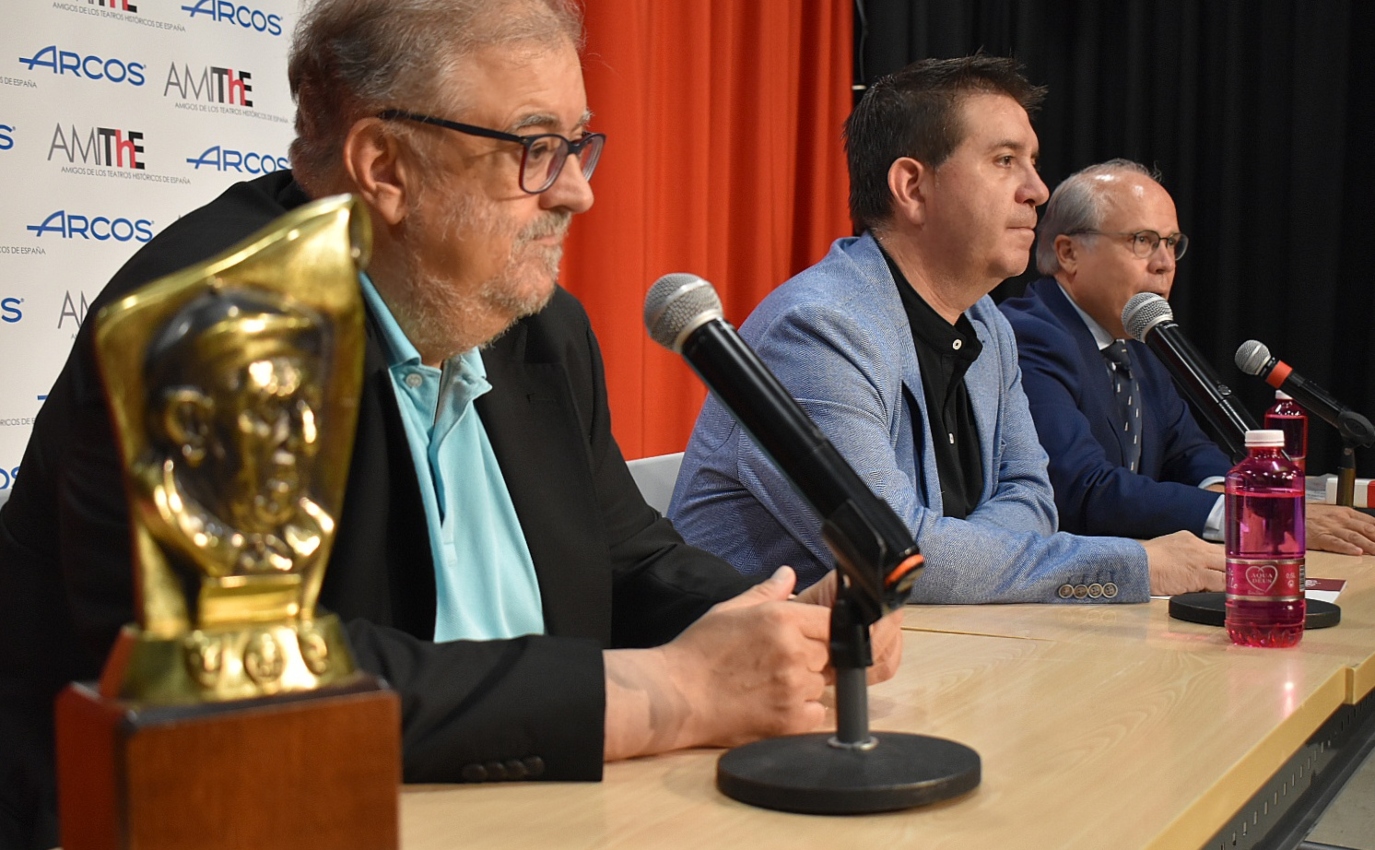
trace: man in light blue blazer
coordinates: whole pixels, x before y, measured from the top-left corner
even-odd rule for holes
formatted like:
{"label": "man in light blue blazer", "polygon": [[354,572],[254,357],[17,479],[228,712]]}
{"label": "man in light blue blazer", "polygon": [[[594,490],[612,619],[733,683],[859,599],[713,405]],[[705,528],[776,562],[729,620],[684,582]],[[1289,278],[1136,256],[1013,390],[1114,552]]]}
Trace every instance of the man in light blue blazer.
{"label": "man in light blue blazer", "polygon": [[[980,56],[919,62],[871,87],[846,125],[852,215],[863,236],[838,240],[825,258],[769,295],[740,331],[864,479],[912,528],[929,566],[912,590],[913,602],[1143,601],[1150,595],[1223,588],[1223,552],[1186,532],[1140,543],[1122,538],[1087,538],[1057,532],[1056,509],[1019,371],[1013,332],[987,295],[1000,281],[1024,271],[1035,236],[1036,208],[1049,194],[1034,168],[1039,146],[1028,116],[1044,94],[1021,77],[1013,60]],[[833,564],[820,536],[820,520],[715,399],[708,399],[690,441],[670,509],[675,525],[688,540],[718,554],[747,574],[766,573],[779,562],[794,565],[804,583],[819,580]]]}

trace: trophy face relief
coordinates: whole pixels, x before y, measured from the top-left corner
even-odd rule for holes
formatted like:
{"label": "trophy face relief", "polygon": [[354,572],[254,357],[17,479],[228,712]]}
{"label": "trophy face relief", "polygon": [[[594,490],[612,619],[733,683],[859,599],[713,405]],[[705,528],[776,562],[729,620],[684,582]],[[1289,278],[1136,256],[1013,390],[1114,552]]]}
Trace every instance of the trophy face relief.
{"label": "trophy face relief", "polygon": [[358,293],[359,213],[352,198],[334,198],[300,208],[224,254],[152,284],[102,311],[96,339],[123,452],[130,500],[139,624],[126,628],[102,679],[102,692],[123,698],[170,703],[226,700],[311,689],[353,675],[354,667],[336,617],[314,612],[346,481],[361,375],[361,300]]}
{"label": "trophy face relief", "polygon": [[137,471],[160,510],[156,536],[212,577],[298,572],[321,551],[323,511],[309,496],[312,464],[321,443],[317,418],[325,369],[321,353],[326,343],[320,318],[298,307],[265,304],[258,296],[217,292],[196,300],[176,316],[150,351],[147,372],[151,389],[146,421],[153,423],[149,452]]}

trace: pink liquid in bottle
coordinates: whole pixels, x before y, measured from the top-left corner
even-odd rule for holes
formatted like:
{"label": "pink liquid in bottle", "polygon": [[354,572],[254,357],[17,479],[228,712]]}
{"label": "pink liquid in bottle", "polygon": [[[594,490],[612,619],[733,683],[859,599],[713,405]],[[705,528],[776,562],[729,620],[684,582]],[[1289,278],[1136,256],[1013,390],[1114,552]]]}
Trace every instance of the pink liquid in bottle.
{"label": "pink liquid in bottle", "polygon": [[1304,597],[1305,529],[1304,477],[1283,452],[1284,434],[1274,429],[1247,432],[1248,456],[1227,475],[1225,487],[1225,533],[1227,566],[1226,627],[1232,642],[1243,646],[1284,647],[1296,645],[1302,638],[1306,608]]}
{"label": "pink liquid in bottle", "polygon": [[1306,474],[1306,450],[1308,430],[1308,420],[1305,410],[1286,394],[1277,390],[1275,404],[1266,411],[1264,418],[1264,428],[1281,430],[1284,434],[1285,441],[1284,452],[1297,466],[1301,474]]}

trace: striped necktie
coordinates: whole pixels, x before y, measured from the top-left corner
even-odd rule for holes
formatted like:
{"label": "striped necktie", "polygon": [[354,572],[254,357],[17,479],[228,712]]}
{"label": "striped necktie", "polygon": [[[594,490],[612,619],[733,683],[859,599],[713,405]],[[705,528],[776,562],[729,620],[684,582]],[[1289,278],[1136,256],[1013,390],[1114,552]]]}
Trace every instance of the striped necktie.
{"label": "striped necktie", "polygon": [[1142,428],[1139,386],[1132,373],[1131,355],[1125,341],[1117,340],[1102,350],[1111,371],[1122,431],[1122,443],[1126,465],[1133,472],[1138,471],[1141,454],[1140,440]]}

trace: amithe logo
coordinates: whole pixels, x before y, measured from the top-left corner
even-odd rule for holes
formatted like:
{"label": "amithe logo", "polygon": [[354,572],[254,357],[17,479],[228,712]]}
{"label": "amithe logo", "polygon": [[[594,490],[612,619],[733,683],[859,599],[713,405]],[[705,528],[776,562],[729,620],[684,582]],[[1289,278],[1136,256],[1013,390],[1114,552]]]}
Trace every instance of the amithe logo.
{"label": "amithe logo", "polygon": [[229,171],[252,174],[261,174],[277,170],[289,169],[289,160],[285,157],[253,152],[244,152],[216,145],[207,149],[198,157],[187,158],[186,162],[198,170],[203,166],[222,172]]}
{"label": "amithe logo", "polygon": [[12,324],[19,322],[23,317],[23,313],[19,306],[23,303],[23,299],[15,297],[7,297],[0,300],[0,322]]}
{"label": "amithe logo", "polygon": [[192,5],[182,5],[181,10],[188,13],[192,19],[202,16],[221,23],[236,24],[241,27],[274,36],[279,36],[283,34],[282,19],[279,14],[266,12],[226,0],[198,0]]}
{"label": "amithe logo", "polygon": [[101,127],[94,127],[84,134],[74,125],[70,125],[70,134],[64,134],[63,124],[57,123],[47,158],[51,162],[56,152],[60,151],[65,154],[68,163],[76,163],[78,155],[83,164],[143,170],[146,164],[138,158],[144,152],[142,132]]}
{"label": "amithe logo", "polygon": [[128,0],[87,0],[87,5],[97,6],[119,11],[134,13],[138,12],[138,7]]}
{"label": "amithe logo", "polygon": [[142,62],[128,62],[118,59],[104,59],[93,54],[84,56],[75,51],[59,50],[56,45],[49,45],[28,58],[20,57],[19,61],[32,71],[36,68],[47,68],[57,75],[71,74],[78,77],[95,80],[103,79],[115,83],[127,82],[135,86],[143,86],[146,80],[144,74],[146,67]]}
{"label": "amithe logo", "polygon": [[0,124],[0,151],[6,151],[12,149],[15,143],[13,134],[16,130],[12,125]]}
{"label": "amithe logo", "polygon": [[77,328],[81,326],[86,316],[89,306],[84,291],[79,293],[78,299],[73,299],[72,294],[69,289],[65,294],[57,325],[57,329],[62,329],[66,320],[70,319],[74,321]]}
{"label": "amithe logo", "polygon": [[119,242],[126,242],[132,239],[145,243],[151,240],[153,221],[146,219],[112,218],[104,216],[88,217],[59,210],[49,215],[43,222],[37,225],[27,225],[26,229],[33,232],[38,239],[47,233],[58,234],[58,238],[69,239],[79,238],[106,241],[112,239]]}
{"label": "amithe logo", "polygon": [[177,90],[181,99],[251,107],[253,103],[249,96],[252,91],[250,72],[219,67],[207,66],[197,76],[188,65],[183,64],[183,73],[179,75],[174,61],[170,67],[164,90],[164,98],[173,89]]}

